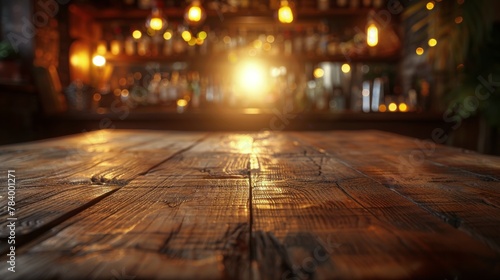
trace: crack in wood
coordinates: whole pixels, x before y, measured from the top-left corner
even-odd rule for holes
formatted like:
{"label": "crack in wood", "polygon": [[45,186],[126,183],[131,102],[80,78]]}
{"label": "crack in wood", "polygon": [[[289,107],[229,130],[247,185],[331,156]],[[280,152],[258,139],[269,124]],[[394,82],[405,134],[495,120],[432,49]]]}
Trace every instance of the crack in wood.
{"label": "crack in wood", "polygon": [[[91,200],[77,208],[73,209],[54,219],[34,229],[30,232],[26,234],[16,236],[16,247],[18,250],[30,242],[42,236],[53,228],[61,224],[67,220],[75,216],[90,207],[95,205],[105,198],[111,195],[120,189],[116,188],[96,198]],[[8,252],[7,247],[0,251],[0,255]],[[7,242],[7,238],[1,238],[2,243]],[[40,243],[44,240],[39,240]],[[49,238],[51,235],[45,237]]]}
{"label": "crack in wood", "polygon": [[157,167],[174,158],[191,149],[209,137],[208,133],[207,135],[198,139],[193,143],[187,147],[176,152],[171,155],[163,160],[152,166],[145,171],[138,174],[136,175],[141,176],[143,176],[148,174]]}

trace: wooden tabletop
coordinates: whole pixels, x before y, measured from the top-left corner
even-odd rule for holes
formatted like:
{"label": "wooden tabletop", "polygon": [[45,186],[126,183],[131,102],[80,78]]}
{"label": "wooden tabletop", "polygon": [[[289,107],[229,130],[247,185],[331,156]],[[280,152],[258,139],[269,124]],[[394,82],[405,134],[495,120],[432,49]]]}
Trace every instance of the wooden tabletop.
{"label": "wooden tabletop", "polygon": [[[0,279],[409,279],[500,279],[500,157],[489,156],[377,131],[217,133],[123,130],[102,130],[50,140],[0,147],[2,182],[0,197]],[[15,187],[14,193],[7,193],[8,184]],[[15,177],[15,182],[7,180],[8,174]],[[7,243],[14,238],[15,245]]]}

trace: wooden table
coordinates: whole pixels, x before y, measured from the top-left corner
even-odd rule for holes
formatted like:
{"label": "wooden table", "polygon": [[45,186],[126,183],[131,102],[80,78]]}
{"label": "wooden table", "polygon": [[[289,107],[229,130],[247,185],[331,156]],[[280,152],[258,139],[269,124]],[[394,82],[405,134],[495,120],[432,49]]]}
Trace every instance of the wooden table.
{"label": "wooden table", "polygon": [[[378,131],[215,133],[123,130],[103,130],[51,140],[0,147],[2,182],[0,226],[1,248],[0,279],[375,279],[496,279],[500,279],[500,158],[482,155]],[[7,180],[8,170],[15,170],[15,211],[9,215],[6,206],[8,201]],[[15,217],[15,273],[9,271],[10,245],[9,217]]]}

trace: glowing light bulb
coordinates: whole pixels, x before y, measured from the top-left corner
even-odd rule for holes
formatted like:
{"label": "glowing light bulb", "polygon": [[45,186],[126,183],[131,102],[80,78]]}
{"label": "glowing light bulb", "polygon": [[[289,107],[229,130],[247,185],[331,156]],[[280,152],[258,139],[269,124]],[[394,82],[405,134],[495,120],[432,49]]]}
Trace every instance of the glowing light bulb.
{"label": "glowing light bulb", "polygon": [[418,47],[416,50],[416,54],[418,55],[422,55],[424,53],[424,49],[422,47]]}
{"label": "glowing light bulb", "polygon": [[437,45],[437,40],[435,38],[431,38],[430,40],[429,38],[428,45],[431,47],[433,47]]}
{"label": "glowing light bulb", "polygon": [[427,10],[432,10],[435,6],[436,5],[432,2],[428,2],[426,5]]}
{"label": "glowing light bulb", "polygon": [[345,73],[349,73],[351,69],[350,65],[346,63],[347,64],[343,64],[341,67],[342,72]]}
{"label": "glowing light bulb", "polygon": [[135,39],[140,39],[142,36],[142,32],[138,30],[134,30],[132,34],[132,37]]}
{"label": "glowing light bulb", "polygon": [[169,31],[168,31],[163,34],[163,38],[166,40],[170,40],[172,37],[172,33]]}
{"label": "glowing light bulb", "polygon": [[97,55],[92,58],[92,60],[93,64],[98,67],[101,67],[105,65],[106,64],[106,60],[103,56],[99,55]]}
{"label": "glowing light bulb", "polygon": [[313,76],[316,78],[322,78],[324,75],[324,70],[321,68],[316,68],[313,72]]}
{"label": "glowing light bulb", "polygon": [[367,31],[367,36],[366,38],[368,46],[373,47],[377,45],[378,43],[378,30],[377,26],[373,23],[372,23],[368,26]]}
{"label": "glowing light bulb", "polygon": [[183,39],[187,42],[189,42],[192,38],[192,36],[190,32],[186,30],[182,32],[181,35]]}
{"label": "glowing light bulb", "polygon": [[161,10],[157,8],[153,8],[152,12],[150,16],[147,20],[146,23],[146,27],[154,31],[159,31],[163,29],[166,25],[167,24],[166,19],[163,18]]}
{"label": "glowing light bulb", "polygon": [[281,1],[281,3],[280,7],[278,11],[278,18],[280,22],[285,23],[289,23],[293,22],[294,18],[293,12],[288,3],[288,1]]}
{"label": "glowing light bulb", "polygon": [[200,31],[197,36],[199,39],[204,40],[206,39],[208,35],[207,32],[204,31]]}
{"label": "glowing light bulb", "polygon": [[404,103],[400,103],[399,106],[399,111],[404,112],[406,112],[408,110],[408,106]]}
{"label": "glowing light bulb", "polygon": [[188,24],[192,25],[196,25],[200,23],[204,20],[205,16],[205,14],[204,10],[201,5],[200,1],[193,1],[191,5],[189,5],[187,9],[184,17]]}
{"label": "glowing light bulb", "polygon": [[241,61],[238,66],[238,70],[235,77],[237,85],[240,91],[244,93],[249,97],[258,99],[262,97],[267,90],[266,85],[266,77],[268,72],[263,64],[258,61]]}

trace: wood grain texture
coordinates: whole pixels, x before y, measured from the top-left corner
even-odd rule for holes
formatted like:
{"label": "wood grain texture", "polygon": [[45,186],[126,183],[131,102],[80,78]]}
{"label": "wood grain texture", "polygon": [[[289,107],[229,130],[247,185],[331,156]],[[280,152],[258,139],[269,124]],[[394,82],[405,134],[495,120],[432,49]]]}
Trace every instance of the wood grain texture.
{"label": "wood grain texture", "polygon": [[[254,148],[260,168],[252,171],[253,196],[253,231],[257,246],[255,254],[259,265],[259,276],[264,279],[293,278],[333,279],[372,278],[427,278],[450,279],[467,277],[499,275],[499,255],[478,241],[442,222],[419,205],[348,165],[323,149],[304,143],[301,139],[285,134],[254,142]],[[495,220],[491,220],[491,227],[500,224]],[[332,143],[333,137],[325,137]],[[306,133],[296,133],[301,136]]]}
{"label": "wood grain texture", "polygon": [[248,278],[250,229],[248,216],[249,198],[248,172],[243,172],[248,164],[248,155],[242,148],[249,137],[213,135],[168,159],[135,178],[99,203],[55,227],[54,231],[47,233],[28,246],[20,253],[19,266],[29,265],[30,269],[17,274],[15,278],[49,279],[61,278],[110,279],[120,274],[139,279],[197,279]]}
{"label": "wood grain texture", "polygon": [[[490,176],[491,170],[496,169],[500,174],[500,160],[496,158],[476,155],[474,162],[487,161],[486,174],[479,173],[480,170],[471,171],[436,163],[457,150],[441,146],[434,147],[428,143],[384,133],[376,132],[360,141],[351,141],[347,143],[332,141],[333,135],[326,137],[320,134],[300,135],[295,135],[304,141],[332,153],[351,167],[381,183],[454,227],[464,231],[500,252],[500,182]],[[355,135],[347,133],[340,133],[339,138],[347,139]],[[357,156],[360,151],[364,153],[363,157]],[[446,163],[454,160],[446,160]]]}
{"label": "wood grain texture", "polygon": [[[17,244],[22,244],[86,208],[91,206],[124,185],[129,181],[177,153],[193,145],[202,138],[203,134],[186,135],[173,133],[166,139],[165,134],[157,132],[105,131],[98,131],[64,138],[64,141],[55,140],[41,141],[34,144],[24,144],[7,146],[0,148],[0,161],[5,169],[16,170],[16,216],[18,220],[16,230]],[[0,238],[4,241],[9,234],[7,226],[8,222],[7,200],[2,199],[0,206]],[[8,243],[2,242],[0,252],[5,252]]]}
{"label": "wood grain texture", "polygon": [[[206,133],[155,131],[112,130],[87,133],[45,141],[0,147],[0,163],[2,170],[15,169],[18,177],[16,199],[19,220],[16,233],[21,243],[16,252],[16,274],[6,270],[5,241],[0,244],[0,279],[489,279],[500,279],[500,159],[387,133],[372,131],[226,133]],[[0,238],[7,238],[5,203],[2,199],[0,218]]]}

